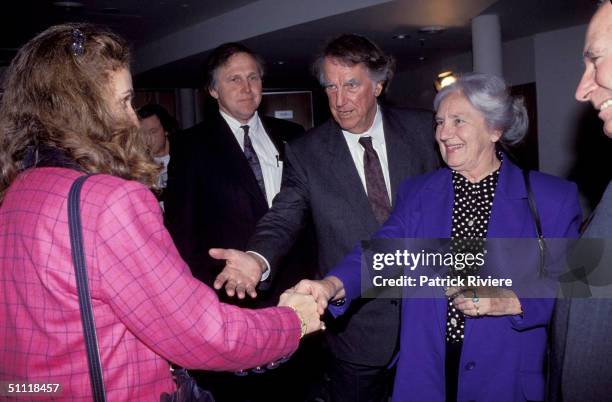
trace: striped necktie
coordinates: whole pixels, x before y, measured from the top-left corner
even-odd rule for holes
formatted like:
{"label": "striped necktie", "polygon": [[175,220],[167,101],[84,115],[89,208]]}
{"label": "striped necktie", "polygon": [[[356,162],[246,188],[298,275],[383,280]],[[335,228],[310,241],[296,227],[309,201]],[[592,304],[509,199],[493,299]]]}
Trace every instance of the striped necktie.
{"label": "striped necktie", "polygon": [[265,198],[266,198],[266,192],[264,180],[262,171],[260,163],[249,136],[249,125],[244,125],[240,127],[244,130],[244,154],[249,164],[259,186]]}

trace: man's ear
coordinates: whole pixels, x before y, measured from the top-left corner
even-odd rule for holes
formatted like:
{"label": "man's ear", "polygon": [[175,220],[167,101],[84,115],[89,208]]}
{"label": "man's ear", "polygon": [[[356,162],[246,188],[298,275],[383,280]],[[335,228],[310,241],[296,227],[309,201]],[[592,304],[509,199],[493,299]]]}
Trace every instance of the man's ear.
{"label": "man's ear", "polygon": [[378,97],[382,92],[384,86],[384,82],[382,81],[378,81],[375,85],[374,89],[374,93],[375,97]]}
{"label": "man's ear", "polygon": [[211,87],[210,86],[209,91],[208,89],[209,93],[214,99],[218,99],[219,97],[218,91],[215,88]]}

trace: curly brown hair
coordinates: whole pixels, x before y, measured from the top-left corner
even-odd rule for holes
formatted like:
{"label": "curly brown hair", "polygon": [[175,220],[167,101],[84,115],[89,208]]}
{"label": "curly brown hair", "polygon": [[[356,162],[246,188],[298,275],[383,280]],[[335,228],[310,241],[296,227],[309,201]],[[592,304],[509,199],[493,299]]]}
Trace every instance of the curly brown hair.
{"label": "curly brown hair", "polygon": [[[109,85],[114,72],[124,68],[129,70],[130,55],[128,46],[123,39],[108,31],[90,24],[65,24],[50,27],[23,46],[9,66],[5,81],[5,90],[0,107],[0,202],[9,186],[23,168],[26,148],[39,145],[57,148],[63,151],[85,171],[91,173],[105,173],[140,182],[154,188],[160,167],[147,155],[146,147],[137,125],[126,116],[118,116],[112,112]],[[75,52],[75,33],[80,36],[83,47]]]}

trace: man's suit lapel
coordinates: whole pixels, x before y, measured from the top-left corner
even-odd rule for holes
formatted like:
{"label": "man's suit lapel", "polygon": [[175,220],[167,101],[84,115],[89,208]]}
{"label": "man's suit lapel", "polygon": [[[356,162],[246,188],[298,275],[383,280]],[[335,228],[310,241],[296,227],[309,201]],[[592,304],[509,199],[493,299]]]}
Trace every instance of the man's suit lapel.
{"label": "man's suit lapel", "polygon": [[[352,204],[356,211],[368,211],[367,218],[362,220],[370,232],[379,226],[373,213],[361,181],[340,128],[335,122],[331,122],[329,132],[327,148],[330,153],[330,170],[333,174],[338,186],[343,189],[348,201]],[[381,107],[383,126],[387,151],[391,190],[392,206],[395,206],[396,194],[402,181],[418,172],[419,167],[415,165],[415,158],[410,157],[411,153],[418,148],[414,146],[410,133],[405,133],[403,128],[397,120],[392,118],[389,111]]]}
{"label": "man's suit lapel", "polygon": [[284,152],[284,146],[285,144],[280,135],[274,130],[265,116],[260,116],[260,121],[266,133],[274,145],[280,160],[283,160]]}
{"label": "man's suit lapel", "polygon": [[328,170],[333,178],[337,187],[351,206],[368,233],[376,229],[379,225],[373,213],[367,196],[346,142],[339,126],[334,122],[330,122],[330,126],[324,149],[327,149],[329,156],[327,160],[329,161]]}
{"label": "man's suit lapel", "polygon": [[215,117],[216,121],[217,130],[213,130],[213,135],[216,135],[216,141],[219,146],[220,155],[227,155],[228,160],[234,162],[227,164],[228,171],[237,182],[241,183],[241,187],[251,195],[256,203],[261,207],[268,209],[267,201],[259,186],[251,168],[239,144],[226,121],[225,121],[218,112]]}
{"label": "man's suit lapel", "polygon": [[406,132],[406,129],[401,125],[399,121],[393,118],[390,111],[381,106],[383,126],[387,151],[389,173],[390,177],[392,206],[395,206],[397,193],[399,189],[401,182],[408,177],[420,172],[415,164],[414,152],[418,152],[419,148],[413,145],[413,141],[411,133]]}

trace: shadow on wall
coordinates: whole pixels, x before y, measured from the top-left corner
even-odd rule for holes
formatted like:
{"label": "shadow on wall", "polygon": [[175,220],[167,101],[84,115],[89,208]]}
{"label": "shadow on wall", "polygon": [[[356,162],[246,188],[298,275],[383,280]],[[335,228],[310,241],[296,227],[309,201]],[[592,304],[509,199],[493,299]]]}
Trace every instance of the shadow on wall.
{"label": "shadow on wall", "polygon": [[591,209],[595,207],[599,201],[608,183],[612,178],[612,140],[603,134],[603,125],[601,120],[597,116],[597,112],[589,106],[585,108],[577,121],[577,125],[574,131],[574,148],[576,157],[574,165],[570,171],[569,179],[576,182],[581,192],[586,198]]}

